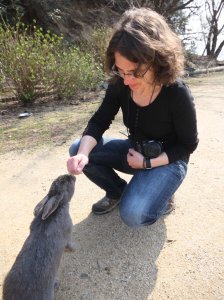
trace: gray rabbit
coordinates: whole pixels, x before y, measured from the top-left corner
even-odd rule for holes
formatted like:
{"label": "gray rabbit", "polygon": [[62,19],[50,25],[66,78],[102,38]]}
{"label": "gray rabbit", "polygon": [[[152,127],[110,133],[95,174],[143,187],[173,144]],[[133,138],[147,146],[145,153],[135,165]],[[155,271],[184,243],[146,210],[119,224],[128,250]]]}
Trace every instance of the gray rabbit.
{"label": "gray rabbit", "polygon": [[71,235],[73,224],[69,212],[69,203],[74,193],[75,177],[71,175],[61,175],[52,184],[48,193],[41,202],[39,202],[35,208],[34,213],[35,217],[30,226],[30,233],[25,242],[11,269],[4,280],[3,289],[3,300],[52,300],[54,297],[54,289],[56,282],[56,275],[64,249],[66,248],[71,251],[74,250],[70,242]]}

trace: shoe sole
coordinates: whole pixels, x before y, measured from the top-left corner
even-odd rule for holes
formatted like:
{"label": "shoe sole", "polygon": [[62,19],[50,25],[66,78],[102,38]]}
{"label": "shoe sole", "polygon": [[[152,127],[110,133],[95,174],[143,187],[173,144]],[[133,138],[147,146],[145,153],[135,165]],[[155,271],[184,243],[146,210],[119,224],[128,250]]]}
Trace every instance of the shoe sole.
{"label": "shoe sole", "polygon": [[[109,209],[101,212],[92,210],[92,214],[93,213],[96,215],[101,215],[106,214],[110,212],[118,206],[119,206],[119,203]],[[163,214],[163,215],[167,215],[171,213],[171,212],[175,210],[175,204],[174,206],[170,208],[171,209],[165,211]]]}
{"label": "shoe sole", "polygon": [[109,207],[111,208],[100,212],[98,211],[94,211],[92,208],[92,213],[94,213],[96,215],[101,215],[106,214],[110,212],[118,206],[119,206],[119,203],[117,203],[117,204],[111,207]]}
{"label": "shoe sole", "polygon": [[172,207],[164,212],[163,215],[167,215],[171,213],[171,212],[175,210],[175,206]]}

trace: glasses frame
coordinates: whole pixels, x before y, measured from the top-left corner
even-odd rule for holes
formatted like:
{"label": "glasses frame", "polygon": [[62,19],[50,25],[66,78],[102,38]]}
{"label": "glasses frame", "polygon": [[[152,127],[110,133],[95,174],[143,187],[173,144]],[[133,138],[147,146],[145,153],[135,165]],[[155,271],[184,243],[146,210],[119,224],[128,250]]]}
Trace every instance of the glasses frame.
{"label": "glasses frame", "polygon": [[151,67],[151,64],[149,65],[143,73],[139,74],[135,74],[135,72],[136,70],[131,73],[127,73],[121,72],[118,71],[116,65],[114,64],[111,69],[111,73],[116,76],[118,76],[124,79],[126,75],[127,77],[128,75],[131,80],[132,80],[136,78],[143,78],[148,71]]}

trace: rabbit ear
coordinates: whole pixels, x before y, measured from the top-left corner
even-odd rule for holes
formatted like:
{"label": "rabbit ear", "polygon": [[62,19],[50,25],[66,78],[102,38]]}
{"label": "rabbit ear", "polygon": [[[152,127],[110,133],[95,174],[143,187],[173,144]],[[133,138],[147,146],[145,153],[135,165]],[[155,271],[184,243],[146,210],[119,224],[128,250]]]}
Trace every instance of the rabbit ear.
{"label": "rabbit ear", "polygon": [[34,209],[34,216],[36,216],[42,211],[44,206],[48,199],[48,198],[46,195],[36,206]]}
{"label": "rabbit ear", "polygon": [[42,219],[44,220],[48,218],[57,208],[59,204],[63,198],[63,195],[58,195],[54,196],[50,197],[52,198],[48,198],[47,202],[45,203],[43,208]]}

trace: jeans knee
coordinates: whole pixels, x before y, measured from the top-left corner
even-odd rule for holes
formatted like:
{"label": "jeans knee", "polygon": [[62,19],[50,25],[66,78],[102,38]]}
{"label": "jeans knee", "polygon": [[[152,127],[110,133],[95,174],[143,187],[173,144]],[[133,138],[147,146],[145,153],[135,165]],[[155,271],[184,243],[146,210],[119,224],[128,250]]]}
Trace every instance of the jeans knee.
{"label": "jeans knee", "polygon": [[79,147],[80,143],[80,139],[76,139],[72,145],[70,146],[69,151],[69,155],[71,156],[75,156],[77,154]]}
{"label": "jeans knee", "polygon": [[122,220],[127,226],[132,227],[136,227],[140,226],[140,218],[141,220],[140,216],[138,216],[136,212],[125,209],[124,209],[121,205],[119,209],[120,211],[120,216]]}
{"label": "jeans knee", "polygon": [[120,216],[122,220],[126,225],[130,227],[135,228],[146,225],[151,225],[157,221],[157,218],[155,217],[148,217],[140,211],[132,210],[130,210],[124,209],[121,205],[120,210]]}

